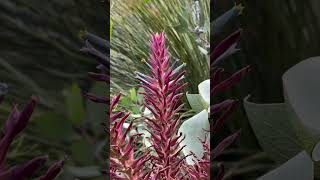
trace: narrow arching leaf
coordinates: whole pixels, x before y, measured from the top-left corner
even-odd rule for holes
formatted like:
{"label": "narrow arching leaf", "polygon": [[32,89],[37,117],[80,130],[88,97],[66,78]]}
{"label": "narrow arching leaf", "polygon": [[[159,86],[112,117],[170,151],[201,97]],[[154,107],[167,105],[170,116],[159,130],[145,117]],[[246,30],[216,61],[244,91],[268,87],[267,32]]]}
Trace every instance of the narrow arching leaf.
{"label": "narrow arching leaf", "polygon": [[221,61],[222,60],[228,56],[236,52],[238,50],[235,48],[240,38],[241,32],[243,30],[239,29],[226,38],[220,43],[216,46],[210,56],[211,66],[215,66],[219,64]]}

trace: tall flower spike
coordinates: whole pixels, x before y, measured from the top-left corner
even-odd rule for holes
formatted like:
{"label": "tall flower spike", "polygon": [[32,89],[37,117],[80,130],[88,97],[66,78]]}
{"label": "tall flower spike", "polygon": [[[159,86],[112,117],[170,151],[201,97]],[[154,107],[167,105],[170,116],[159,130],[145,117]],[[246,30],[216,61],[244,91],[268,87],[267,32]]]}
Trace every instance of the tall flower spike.
{"label": "tall flower spike", "polygon": [[151,54],[149,63],[147,63],[150,68],[150,75],[148,76],[141,73],[137,73],[137,77],[145,91],[144,95],[145,105],[153,114],[153,118],[147,120],[154,123],[148,123],[148,128],[151,135],[150,139],[156,154],[153,163],[154,167],[153,168],[152,177],[158,179],[178,179],[183,178],[184,175],[180,168],[181,168],[184,161],[183,157],[180,157],[180,152],[183,147],[179,147],[180,137],[177,133],[177,127],[179,124],[180,119],[177,114],[184,105],[180,105],[181,98],[183,94],[178,92],[187,84],[181,83],[184,77],[185,71],[180,67],[175,68],[169,65],[169,59],[168,50],[165,46],[165,36],[163,32],[159,34],[153,34],[151,42]]}

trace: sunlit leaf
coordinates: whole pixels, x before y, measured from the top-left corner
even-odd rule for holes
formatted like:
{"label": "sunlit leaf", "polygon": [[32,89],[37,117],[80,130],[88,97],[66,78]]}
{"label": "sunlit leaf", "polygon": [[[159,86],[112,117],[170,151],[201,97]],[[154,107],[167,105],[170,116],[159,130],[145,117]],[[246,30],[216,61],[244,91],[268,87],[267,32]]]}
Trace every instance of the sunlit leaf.
{"label": "sunlit leaf", "polygon": [[136,88],[133,88],[129,90],[131,100],[134,102],[138,101],[137,100],[137,93],[135,89]]}

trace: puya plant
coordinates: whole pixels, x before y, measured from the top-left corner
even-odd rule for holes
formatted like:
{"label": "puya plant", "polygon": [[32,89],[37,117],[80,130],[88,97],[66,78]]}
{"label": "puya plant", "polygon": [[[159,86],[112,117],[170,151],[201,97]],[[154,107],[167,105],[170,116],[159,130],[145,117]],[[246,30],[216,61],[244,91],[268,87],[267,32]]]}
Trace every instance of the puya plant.
{"label": "puya plant", "polygon": [[[140,87],[144,88],[143,96],[145,105],[151,112],[151,116],[144,118],[145,129],[150,135],[148,138],[151,145],[142,154],[137,155],[138,148],[137,143],[138,138],[144,134],[138,133],[133,135],[129,133],[134,127],[133,121],[129,122],[129,126],[124,129],[124,124],[128,122],[128,117],[131,115],[122,111],[114,111],[120,99],[120,94],[112,98],[109,109],[110,115],[110,127],[106,129],[110,139],[110,168],[106,170],[111,179],[209,179],[210,176],[210,156],[216,157],[239,136],[239,132],[235,133],[224,140],[210,152],[210,127],[208,118],[199,122],[193,121],[198,118],[191,118],[183,122],[180,111],[182,108],[181,99],[184,95],[183,88],[188,85],[182,81],[186,72],[182,69],[184,65],[170,64],[168,52],[165,46],[165,40],[164,33],[152,35],[150,62],[146,62],[151,74],[147,75],[141,73],[137,73],[137,78],[140,82]],[[208,108],[205,113],[208,115],[209,110],[217,115],[219,112],[223,112],[211,128],[215,132],[219,129],[226,118],[231,112],[235,104],[236,100],[229,100]],[[228,79],[219,83],[217,82],[214,87],[216,93],[226,89],[235,83],[249,68],[245,68]],[[108,69],[108,58],[91,46],[89,40],[86,40],[86,47],[81,50],[95,56],[101,65]],[[109,77],[105,70],[100,73],[88,73],[95,80],[107,82]],[[202,123],[206,129],[200,129],[201,132],[197,134],[188,134],[186,130],[194,123],[198,125]],[[109,97],[99,97],[89,93],[88,92],[87,97],[95,102],[109,104]],[[187,143],[197,138],[202,147],[199,154],[195,151],[200,148],[195,149],[193,145]],[[222,179],[224,172],[223,166],[220,166],[218,173],[212,176],[218,179]],[[208,95],[210,91],[207,79],[205,92],[207,105],[209,107]],[[201,138],[195,137],[199,134],[205,134]]]}
{"label": "puya plant", "polygon": [[[7,155],[11,145],[16,137],[25,129],[29,121],[34,110],[35,106],[37,102],[37,98],[33,96],[31,99],[21,112],[18,110],[17,105],[13,105],[11,112],[1,132],[0,137],[0,180],[21,180],[25,179],[30,178],[34,175],[37,170],[44,166],[46,161],[48,160],[48,156],[39,156],[32,159],[27,162],[8,168],[5,162]],[[43,180],[51,180],[58,176],[64,164],[64,160],[60,160],[49,167],[45,174],[36,179]],[[2,91],[5,86],[2,84],[0,84],[1,89],[0,96],[0,103],[3,99],[3,95]]]}

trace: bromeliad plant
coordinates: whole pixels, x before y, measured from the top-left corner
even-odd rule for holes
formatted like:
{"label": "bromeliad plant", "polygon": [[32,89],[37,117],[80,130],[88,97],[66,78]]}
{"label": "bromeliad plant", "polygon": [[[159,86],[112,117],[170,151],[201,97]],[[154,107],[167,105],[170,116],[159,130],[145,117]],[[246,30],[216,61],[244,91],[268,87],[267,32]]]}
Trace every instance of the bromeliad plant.
{"label": "bromeliad plant", "polygon": [[[37,99],[33,96],[30,101],[20,113],[16,105],[14,105],[10,114],[0,135],[0,180],[22,180],[31,177],[39,168],[43,167],[48,158],[47,156],[40,156],[33,159],[25,163],[18,165],[12,167],[8,169],[5,164],[6,156],[8,153],[10,146],[14,140],[26,127],[33,112]],[[44,175],[37,178],[40,180],[51,180],[55,178],[60,172],[64,163],[64,159],[53,164],[47,171]],[[3,98],[3,95],[0,91],[0,103]]]}

